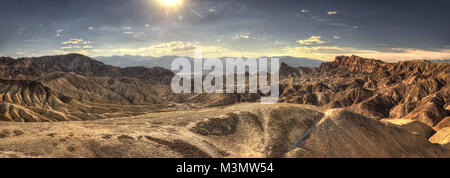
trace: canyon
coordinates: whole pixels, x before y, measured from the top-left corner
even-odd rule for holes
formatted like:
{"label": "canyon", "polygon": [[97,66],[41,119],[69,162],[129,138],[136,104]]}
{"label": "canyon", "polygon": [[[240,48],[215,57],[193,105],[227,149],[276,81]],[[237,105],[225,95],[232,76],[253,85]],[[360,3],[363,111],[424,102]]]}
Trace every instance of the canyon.
{"label": "canyon", "polygon": [[438,63],[422,60],[391,63],[354,56],[337,56],[334,61],[322,63],[319,67],[292,67],[284,63],[280,64],[279,102],[271,105],[262,105],[259,101],[263,95],[259,93],[197,93],[173,94],[170,83],[175,73],[162,67],[128,67],[122,68],[105,64],[80,54],[15,59],[0,56],[0,157],[171,157],[239,157],[287,157],[292,158],[315,157],[409,157],[450,157],[449,85],[450,63]]}

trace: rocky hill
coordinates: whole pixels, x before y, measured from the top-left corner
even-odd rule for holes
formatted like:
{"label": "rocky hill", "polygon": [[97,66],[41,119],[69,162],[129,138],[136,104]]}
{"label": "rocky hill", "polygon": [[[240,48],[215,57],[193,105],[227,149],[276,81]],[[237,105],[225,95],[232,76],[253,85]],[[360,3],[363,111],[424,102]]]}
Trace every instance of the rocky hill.
{"label": "rocky hill", "polygon": [[167,101],[173,99],[173,94],[170,90],[169,84],[174,74],[168,70],[156,67],[150,69],[142,67],[122,68],[109,66],[85,56],[77,54],[71,54],[62,56],[48,56],[36,58],[23,58],[15,59],[4,57],[0,59],[0,97],[0,120],[24,122],[84,120],[100,119],[112,117],[123,117],[136,115],[171,107]]}
{"label": "rocky hill", "polygon": [[69,55],[53,56],[48,56],[32,58],[20,58],[16,60],[11,58],[5,57],[0,57],[0,72],[1,78],[14,79],[23,79],[21,78],[33,79],[44,76],[47,74],[55,72],[71,72],[85,76],[97,76],[120,77],[128,77],[135,78],[168,84],[171,80],[174,74],[169,70],[158,67],[151,68],[137,67],[133,67],[121,68],[103,64],[103,63],[79,54],[67,54]]}
{"label": "rocky hill", "polygon": [[450,63],[433,63],[426,61],[407,61],[395,63],[386,63],[378,60],[361,58],[356,56],[347,57],[346,56],[336,57],[335,61],[322,64],[319,69],[307,70],[303,68],[292,68],[285,66],[283,78],[281,84],[281,95],[282,101],[286,102],[317,105],[332,108],[346,108],[371,118],[380,119],[384,118],[420,120],[430,126],[435,126],[449,114],[449,98],[450,90],[449,86],[450,68]]}

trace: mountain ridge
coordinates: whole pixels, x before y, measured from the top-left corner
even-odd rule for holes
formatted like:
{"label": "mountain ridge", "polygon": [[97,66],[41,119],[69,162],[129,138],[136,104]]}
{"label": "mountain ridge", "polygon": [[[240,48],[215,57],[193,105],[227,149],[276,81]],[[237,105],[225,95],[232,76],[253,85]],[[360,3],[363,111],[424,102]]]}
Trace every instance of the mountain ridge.
{"label": "mountain ridge", "polygon": [[39,77],[43,76],[46,74],[54,72],[73,72],[81,75],[90,76],[129,77],[138,78],[140,79],[151,80],[155,82],[161,82],[166,84],[170,83],[171,79],[174,74],[169,70],[158,67],[151,68],[139,67],[131,67],[123,68],[107,65],[101,62],[80,54],[69,54],[65,55],[36,57],[30,58],[22,58],[14,59],[7,57],[0,57],[0,65],[2,78],[16,78],[16,76],[28,78]]}
{"label": "mountain ridge", "polygon": [[426,61],[404,61],[393,63],[387,63],[382,61],[354,56],[347,57],[343,56],[338,56],[335,61],[322,64],[319,70],[311,70],[312,73],[303,73],[303,75],[297,74],[304,69],[298,68],[289,68],[298,78],[287,77],[281,83],[282,93],[281,95],[282,101],[323,106],[333,108],[338,108],[343,107],[372,118],[398,118],[419,120],[430,126],[434,127],[449,113],[448,108],[450,91],[449,87],[450,69],[450,63],[433,63]]}
{"label": "mountain ridge", "polygon": [[[164,56],[160,57],[144,56],[130,56],[124,55],[126,56],[114,56],[108,57],[100,56],[93,58],[103,62],[110,65],[121,67],[141,66],[148,67],[152,67],[157,66],[162,67],[166,69],[171,69],[171,63],[174,59],[179,58],[187,58],[192,64],[193,58],[189,57],[175,56]],[[299,58],[287,56],[279,56],[275,58],[279,58],[281,62],[287,63],[291,66],[302,67],[300,66],[307,67],[319,67],[321,63],[326,62],[318,60],[306,58]],[[220,60],[224,63],[227,57],[221,57]],[[270,58],[269,56],[265,58]],[[264,58],[266,57],[261,57]]]}

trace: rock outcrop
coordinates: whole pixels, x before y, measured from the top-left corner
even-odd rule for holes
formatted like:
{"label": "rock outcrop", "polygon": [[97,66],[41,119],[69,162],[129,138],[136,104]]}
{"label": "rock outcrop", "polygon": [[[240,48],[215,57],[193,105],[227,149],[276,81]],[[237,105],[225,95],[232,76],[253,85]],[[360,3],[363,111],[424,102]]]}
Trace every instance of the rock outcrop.
{"label": "rock outcrop", "polygon": [[348,57],[340,56],[335,61],[322,64],[319,70],[310,70],[307,74],[303,68],[294,68],[287,66],[283,67],[282,81],[280,85],[281,91],[281,101],[304,104],[309,104],[333,108],[345,108],[371,118],[380,119],[385,118],[418,120],[432,127],[437,126],[449,113],[448,107],[449,103],[450,87],[449,83],[450,73],[450,67],[449,63],[434,63],[426,61],[406,61],[394,63],[387,63],[377,60],[371,59],[367,59],[355,56]]}
{"label": "rock outcrop", "polygon": [[131,77],[165,84],[169,84],[174,74],[169,70],[158,67],[151,68],[135,67],[121,68],[103,64],[103,63],[79,54],[67,54],[69,55],[36,57],[32,58],[24,58],[14,59],[6,57],[0,57],[0,77],[6,79],[33,79],[37,77],[42,77],[50,73],[57,72],[71,72],[85,76],[97,76],[120,77]]}

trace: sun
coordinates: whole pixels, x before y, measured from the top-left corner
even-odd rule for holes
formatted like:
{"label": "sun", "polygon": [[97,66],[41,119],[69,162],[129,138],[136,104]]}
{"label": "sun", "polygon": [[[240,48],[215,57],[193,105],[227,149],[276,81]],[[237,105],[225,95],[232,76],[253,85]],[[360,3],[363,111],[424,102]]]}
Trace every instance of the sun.
{"label": "sun", "polygon": [[171,8],[179,6],[182,2],[182,0],[159,0],[161,4],[167,7],[173,7]]}

